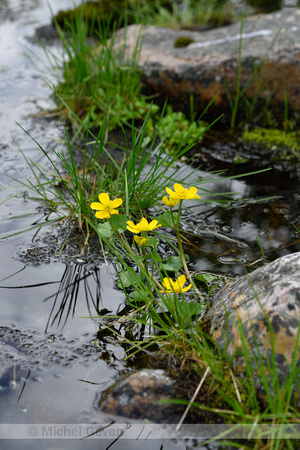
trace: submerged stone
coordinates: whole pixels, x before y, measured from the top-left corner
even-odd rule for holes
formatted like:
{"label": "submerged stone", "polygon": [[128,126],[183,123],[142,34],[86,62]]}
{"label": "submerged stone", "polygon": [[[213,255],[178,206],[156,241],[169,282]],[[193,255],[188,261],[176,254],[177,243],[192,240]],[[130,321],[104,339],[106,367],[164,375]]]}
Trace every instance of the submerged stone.
{"label": "submerged stone", "polygon": [[178,419],[178,405],[164,404],[158,404],[159,401],[167,401],[174,398],[174,387],[175,381],[163,369],[145,369],[132,374],[119,382],[103,396],[99,403],[100,411],[106,413],[125,417],[133,419],[148,420],[161,423],[172,422],[172,418]]}
{"label": "submerged stone", "polygon": [[296,369],[300,367],[299,330],[300,324],[300,253],[294,253],[280,258],[230,283],[219,291],[213,302],[210,314],[212,325],[211,332],[214,339],[217,343],[227,354],[236,368],[242,371],[246,370],[247,359],[257,374],[263,365],[268,376],[275,371],[280,382],[284,383],[291,372],[291,365],[295,363]]}

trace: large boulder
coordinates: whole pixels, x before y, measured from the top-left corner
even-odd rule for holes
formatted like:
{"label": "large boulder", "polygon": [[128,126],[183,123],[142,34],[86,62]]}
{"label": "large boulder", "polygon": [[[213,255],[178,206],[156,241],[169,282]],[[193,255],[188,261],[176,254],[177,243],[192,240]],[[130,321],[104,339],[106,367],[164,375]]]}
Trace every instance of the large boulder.
{"label": "large boulder", "polygon": [[[284,382],[290,373],[290,369],[294,356],[296,356],[296,366],[300,367],[299,331],[300,317],[300,253],[294,253],[280,258],[258,269],[246,276],[241,277],[225,286],[215,297],[210,313],[212,326],[212,336],[222,350],[226,352],[236,368],[244,371],[246,363],[245,350],[254,370],[260,368],[262,362],[266,368],[271,367],[276,370],[280,381]],[[275,354],[275,368],[272,361]]]}
{"label": "large boulder", "polygon": [[[181,110],[190,111],[190,95],[194,96],[195,111],[201,112],[217,94],[213,107],[209,109],[214,118],[216,113],[225,113],[225,119],[229,121],[231,113],[229,108],[228,95],[234,100],[238,83],[239,47],[241,23],[237,22],[228,26],[200,32],[134,25],[128,27],[126,33],[126,55],[132,55],[138,42],[141,42],[139,62],[144,71],[144,82],[150,92],[160,93],[163,98],[167,97],[179,105]],[[240,86],[241,91],[249,84],[244,94],[251,104],[254,98],[260,106],[268,102],[275,112],[283,113],[286,101],[288,105],[288,111],[300,112],[300,8],[287,8],[277,12],[252,16],[244,19],[243,25],[241,62],[242,68]],[[124,45],[124,30],[118,30],[114,43],[116,48]],[[175,47],[178,38],[186,37],[187,47]],[[255,65],[257,69],[257,76],[253,77]]]}

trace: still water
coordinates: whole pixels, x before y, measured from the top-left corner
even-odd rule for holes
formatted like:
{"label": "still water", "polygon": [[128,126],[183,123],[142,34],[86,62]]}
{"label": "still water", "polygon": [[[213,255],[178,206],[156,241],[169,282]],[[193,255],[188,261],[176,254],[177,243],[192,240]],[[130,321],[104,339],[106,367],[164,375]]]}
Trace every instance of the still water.
{"label": "still water", "polygon": [[[1,241],[0,280],[1,295],[0,352],[0,439],[4,436],[3,424],[17,425],[9,433],[15,440],[0,440],[1,449],[40,448],[41,442],[28,437],[34,437],[34,424],[110,424],[110,419],[99,415],[95,406],[100,394],[123,374],[134,370],[134,366],[124,362],[124,349],[114,341],[95,344],[98,327],[97,319],[86,318],[105,310],[116,313],[124,303],[124,294],[115,288],[114,269],[103,264],[89,266],[75,259],[70,265],[59,260],[25,264],[19,256],[30,248],[47,245],[47,240],[39,240],[38,228]],[[266,259],[270,261],[289,252],[299,251],[298,233],[291,225],[300,221],[298,178],[286,173],[290,181],[280,186],[270,177],[263,175],[245,179],[221,181],[203,186],[216,192],[236,192],[240,202],[225,207],[190,204],[193,213],[183,219],[183,227],[192,244],[189,249],[192,269],[239,276],[254,267],[262,257],[257,236],[265,252]],[[62,123],[33,117],[43,110],[54,106],[42,75],[31,64],[24,53],[29,53],[45,62],[44,52],[32,40],[36,28],[50,23],[51,15],[47,0],[1,0],[0,8],[0,203],[16,193],[16,183],[13,178],[24,181],[30,174],[19,151],[18,145],[27,157],[42,164],[46,164],[32,140],[17,124],[23,128],[45,148],[60,149],[63,136]],[[139,441],[135,439],[121,440],[112,435],[108,438],[89,441],[80,435],[81,440],[48,439],[43,441],[43,447],[51,449],[112,448],[166,449],[195,448],[196,443],[161,439]],[[13,197],[1,204],[1,237],[37,225],[43,218],[38,205],[25,196]],[[202,162],[213,169],[233,169],[225,156],[214,158],[214,149],[207,150],[207,157],[203,149]],[[74,4],[74,0],[49,0],[53,13],[62,8],[66,9]],[[271,201],[259,201],[263,196],[279,196]],[[53,437],[59,436],[53,428]],[[199,180],[204,174],[199,171]]]}

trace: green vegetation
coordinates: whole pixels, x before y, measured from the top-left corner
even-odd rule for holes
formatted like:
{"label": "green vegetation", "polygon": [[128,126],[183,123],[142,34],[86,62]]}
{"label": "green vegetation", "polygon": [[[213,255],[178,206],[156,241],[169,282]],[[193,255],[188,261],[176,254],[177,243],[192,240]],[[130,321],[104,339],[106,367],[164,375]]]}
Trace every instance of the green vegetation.
{"label": "green vegetation", "polygon": [[[187,118],[183,112],[174,112],[171,106],[167,106],[165,115],[158,121],[156,116],[149,118],[148,125],[151,135],[157,130],[158,136],[165,141],[167,148],[170,150],[181,142],[184,142],[189,145],[201,142],[204,134],[208,127],[208,124],[200,121],[196,122]],[[157,127],[158,122],[159,126]]]}
{"label": "green vegetation", "polygon": [[[232,445],[230,438],[226,439],[229,432],[238,433],[247,440],[246,448],[284,448],[294,448],[292,440],[291,427],[300,423],[300,415],[297,409],[300,370],[297,364],[300,326],[289,373],[283,383],[278,375],[275,356],[266,364],[259,348],[250,348],[244,336],[242,327],[237,326],[242,342],[242,355],[246,364],[241,377],[240,369],[233,370],[232,358],[214,342],[207,331],[207,320],[204,313],[209,310],[209,297],[218,287],[222,280],[209,274],[202,274],[198,277],[191,276],[183,250],[180,228],[180,219],[183,202],[192,199],[200,202],[196,187],[183,188],[180,184],[174,183],[174,191],[166,186],[166,191],[169,197],[165,196],[160,200],[168,209],[161,214],[150,217],[149,222],[144,216],[138,223],[134,223],[125,215],[118,214],[116,208],[122,204],[121,198],[114,204],[106,193],[99,196],[100,203],[90,205],[99,212],[98,218],[105,221],[98,225],[97,230],[100,240],[109,251],[115,263],[119,280],[119,287],[123,289],[126,296],[128,310],[126,315],[115,316],[107,315],[100,317],[100,333],[110,330],[120,342],[127,344],[127,359],[156,346],[166,358],[179,359],[185,368],[174,374],[175,377],[186,376],[186,371],[195,371],[199,376],[200,381],[195,391],[197,394],[201,388],[208,392],[201,395],[201,402],[195,402],[196,395],[189,400],[174,400],[173,403],[184,404],[199,410],[197,418],[202,423],[220,423],[231,424],[232,428],[220,436],[215,436],[210,442],[223,437],[222,445]],[[164,261],[157,251],[159,244],[163,240],[168,240],[175,254]],[[135,335],[125,333],[125,337],[117,331],[117,324],[128,330],[136,329]],[[167,228],[172,229],[176,237],[175,246],[171,240]],[[274,348],[272,327],[269,322],[270,334],[270,348]],[[205,287],[207,282],[212,283],[207,295]],[[176,428],[180,429],[184,415]],[[267,425],[275,427],[266,429]],[[241,425],[247,426],[241,430]]]}
{"label": "green vegetation", "polygon": [[[54,17],[54,23],[63,28],[67,24],[74,22],[79,15],[88,24],[89,34],[93,36],[95,23],[97,30],[99,22],[117,23],[117,27],[119,28],[125,25],[136,23],[152,24],[158,26],[176,28],[180,27],[185,28],[191,28],[208,25],[218,26],[230,23],[233,19],[233,11],[226,3],[226,1],[218,0],[211,1],[205,0],[200,1],[192,0],[185,0],[179,3],[168,0],[102,0],[94,2],[89,1],[74,9],[65,11],[61,11]],[[114,30],[110,27],[110,31]]]}
{"label": "green vegetation", "polygon": [[283,130],[275,129],[269,129],[257,127],[250,131],[246,130],[243,134],[243,139],[246,141],[252,141],[270,148],[270,150],[275,151],[281,149],[285,152],[282,157],[286,158],[291,157],[295,157],[299,158],[300,143],[300,133],[295,131],[288,132]]}
{"label": "green vegetation", "polygon": [[[20,149],[32,173],[33,179],[26,182],[14,181],[22,186],[22,192],[33,192],[31,198],[43,202],[56,216],[55,221],[76,218],[80,227],[86,234],[86,244],[89,238],[90,228],[96,229],[95,221],[89,206],[97,193],[109,190],[112,197],[121,196],[126,199],[126,205],[124,211],[133,218],[139,217],[141,211],[145,211],[154,206],[165,185],[177,179],[184,182],[187,175],[181,175],[182,169],[178,168],[170,170],[178,159],[184,156],[193,145],[194,141],[187,143],[188,136],[180,143],[172,148],[172,152],[167,152],[163,141],[158,138],[159,122],[155,134],[148,134],[148,123],[150,111],[141,128],[137,131],[133,120],[130,142],[124,130],[124,140],[128,144],[124,147],[109,141],[104,145],[107,127],[104,121],[97,135],[94,135],[90,128],[93,106],[92,104],[85,125],[73,112],[73,119],[77,118],[78,123],[86,131],[84,147],[77,149],[82,155],[80,168],[76,165],[74,154],[75,146],[70,140],[66,129],[66,151],[58,152],[52,148],[50,152],[42,148],[36,140],[32,138],[51,165],[51,171],[27,158],[21,148]],[[111,154],[112,149],[118,150],[119,158],[114,158]],[[214,175],[209,175],[202,183],[206,183],[214,179]]]}
{"label": "green vegetation", "polygon": [[[70,120],[74,131],[79,124],[72,113],[74,111],[85,125],[88,119],[90,128],[99,128],[105,119],[107,131],[111,131],[121,123],[130,125],[133,113],[136,121],[143,121],[148,112],[154,113],[159,109],[141,94],[140,80],[142,72],[138,65],[136,58],[138,54],[139,43],[137,43],[135,55],[131,55],[130,59],[123,61],[120,55],[124,48],[124,44],[117,54],[113,51],[114,37],[108,40],[109,26],[104,24],[101,31],[97,32],[100,42],[97,46],[90,45],[88,41],[88,27],[81,17],[77,17],[76,22],[68,27],[70,33],[66,34],[59,29],[63,47],[62,61],[58,60],[46,49],[52,68],[52,73],[56,74],[57,85],[55,89],[57,96],[60,110],[66,119]],[[62,73],[58,70],[63,67]]]}
{"label": "green vegetation", "polygon": [[[142,94],[140,84],[142,70],[138,66],[137,58],[125,59],[113,51],[114,35],[107,41],[113,26],[97,26],[100,45],[89,45],[87,36],[91,34],[81,16],[77,16],[74,22],[59,30],[63,46],[63,59],[59,60],[47,50],[53,74],[59,73],[54,91],[59,105],[58,111],[71,123],[71,137],[66,127],[66,151],[46,151],[35,141],[51,166],[51,171],[28,159],[21,150],[31,170],[33,178],[21,183],[22,192],[31,190],[33,198],[44,203],[53,213],[55,221],[76,219],[85,237],[85,247],[92,232],[97,233],[104,258],[113,261],[118,273],[118,283],[126,298],[127,315],[98,317],[101,328],[112,329],[118,339],[126,342],[129,358],[155,344],[201,376],[210,397],[216,397],[214,405],[194,404],[203,414],[203,422],[208,411],[226,423],[255,426],[261,424],[297,424],[300,420],[295,399],[292,394],[300,369],[296,367],[297,349],[291,367],[291,374],[281,386],[273,357],[269,367],[264,365],[260,354],[257,359],[257,372],[251,366],[247,342],[243,342],[246,367],[243,377],[233,369],[229,356],[209,336],[209,320],[204,316],[208,310],[210,297],[224,280],[209,274],[191,275],[183,245],[183,233],[181,229],[181,212],[188,200],[206,202],[205,195],[213,196],[203,188],[207,182],[214,180],[215,174],[209,174],[200,180],[190,174],[185,175],[183,169],[176,164],[213,124],[208,125],[194,120],[192,110],[190,121],[180,112],[175,112],[168,106],[161,110]],[[294,448],[291,440],[276,439],[275,435],[251,440],[251,448]],[[141,330],[140,337],[129,340],[113,328],[112,324],[122,323],[129,331],[134,325]],[[232,103],[232,128],[236,125],[237,113],[244,91],[240,86]],[[113,143],[111,131],[117,128],[122,134],[124,145]],[[225,203],[233,199],[225,193],[217,193],[220,202]],[[74,155],[76,150],[82,153],[81,168],[77,166]],[[168,246],[168,257],[163,257],[159,248],[161,243]],[[111,150],[118,150],[120,157],[114,157]],[[136,57],[140,50],[137,42]],[[259,393],[258,385],[265,395]]]}

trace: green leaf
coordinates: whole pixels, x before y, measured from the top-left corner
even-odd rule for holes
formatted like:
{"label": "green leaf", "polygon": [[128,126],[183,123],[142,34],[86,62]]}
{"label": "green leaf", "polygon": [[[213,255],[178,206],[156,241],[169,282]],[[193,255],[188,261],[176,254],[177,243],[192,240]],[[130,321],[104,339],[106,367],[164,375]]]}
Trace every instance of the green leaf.
{"label": "green leaf", "polygon": [[178,305],[178,311],[182,314],[180,315],[185,315],[194,316],[200,314],[203,310],[204,306],[202,304],[195,302],[179,302]]}
{"label": "green leaf", "polygon": [[[161,225],[165,227],[169,227],[174,228],[171,211],[166,211],[161,215],[157,217],[153,218],[157,220]],[[177,214],[173,213],[174,220],[176,223],[177,219]]]}
{"label": "green leaf", "polygon": [[152,247],[156,248],[158,244],[158,241],[155,236],[149,236],[148,238],[147,247]]}
{"label": "green leaf", "polygon": [[208,283],[218,279],[219,278],[215,276],[207,273],[202,273],[204,274],[199,274],[194,276],[194,278],[195,278],[201,282],[206,283]]}
{"label": "green leaf", "polygon": [[[182,267],[182,261],[180,256],[170,256],[166,261],[162,262],[162,264],[163,268],[167,271],[179,271]],[[188,255],[184,255],[186,260],[189,260]]]}
{"label": "green leaf", "polygon": [[137,275],[130,271],[125,271],[118,274],[119,278],[118,282],[117,283],[118,287],[122,289],[131,286],[135,286],[136,284],[136,279]]}
{"label": "green leaf", "polygon": [[137,264],[142,263],[144,261],[144,257],[140,255],[131,255],[130,253],[130,258]]}
{"label": "green leaf", "polygon": [[110,238],[114,233],[109,222],[105,222],[105,223],[97,225],[97,232],[100,237],[106,238]]}
{"label": "green leaf", "polygon": [[117,229],[120,233],[126,230],[127,228],[127,222],[129,219],[126,215],[122,215],[114,214],[115,215],[111,215],[109,221],[110,224],[112,229]]}
{"label": "green leaf", "polygon": [[134,291],[129,294],[129,296],[130,298],[135,301],[142,301],[146,303],[149,302],[149,294],[148,296],[147,292],[142,292]]}

